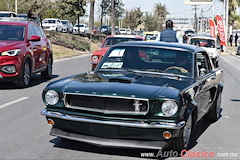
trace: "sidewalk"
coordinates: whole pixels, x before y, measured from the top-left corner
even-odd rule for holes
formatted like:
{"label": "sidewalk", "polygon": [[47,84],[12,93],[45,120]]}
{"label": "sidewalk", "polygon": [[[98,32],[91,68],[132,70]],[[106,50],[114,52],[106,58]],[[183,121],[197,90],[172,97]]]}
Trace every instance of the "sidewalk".
{"label": "sidewalk", "polygon": [[229,47],[225,48],[224,52],[220,52],[221,55],[236,55],[236,53],[237,47]]}

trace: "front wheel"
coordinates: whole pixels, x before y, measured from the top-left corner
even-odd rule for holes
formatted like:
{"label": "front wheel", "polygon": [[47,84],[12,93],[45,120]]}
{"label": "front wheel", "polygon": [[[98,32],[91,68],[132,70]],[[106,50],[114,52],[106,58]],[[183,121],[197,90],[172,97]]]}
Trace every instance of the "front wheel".
{"label": "front wheel", "polygon": [[22,69],[22,74],[20,78],[17,82],[16,85],[21,88],[24,88],[28,86],[30,81],[30,76],[31,72],[30,69],[30,65],[29,61],[25,61]]}
{"label": "front wheel", "polygon": [[216,121],[220,118],[221,114],[221,92],[220,92],[217,98],[213,103],[213,109],[208,111],[208,112],[204,117],[204,119],[211,122],[215,122]]}
{"label": "front wheel", "polygon": [[181,152],[182,150],[187,148],[189,144],[192,131],[192,115],[189,115],[189,116],[188,120],[187,120],[182,132],[180,136],[173,139],[170,147],[171,149],[176,151]]}
{"label": "front wheel", "polygon": [[41,75],[42,79],[51,79],[52,75],[52,66],[53,62],[51,56],[50,58],[49,56],[48,61],[47,67],[45,71],[41,72]]}

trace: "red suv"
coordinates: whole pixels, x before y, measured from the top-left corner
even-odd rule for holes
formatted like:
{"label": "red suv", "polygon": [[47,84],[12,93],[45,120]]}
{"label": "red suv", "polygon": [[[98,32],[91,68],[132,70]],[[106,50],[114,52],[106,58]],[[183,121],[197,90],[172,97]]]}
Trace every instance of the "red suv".
{"label": "red suv", "polygon": [[51,43],[49,39],[48,39],[40,26],[33,22],[27,21],[7,20],[9,21],[0,21],[0,81],[11,81],[15,82],[17,86],[22,87],[20,88],[27,87],[29,84],[30,78],[32,74],[37,73],[41,73],[41,77],[44,79],[50,79],[52,75],[52,70],[53,58],[52,54]]}
{"label": "red suv", "polygon": [[129,41],[144,41],[145,39],[143,37],[131,35],[109,35],[111,36],[107,36],[104,40],[100,49],[94,52],[91,57],[92,69],[94,69],[103,56],[110,47],[115,44],[124,42]]}

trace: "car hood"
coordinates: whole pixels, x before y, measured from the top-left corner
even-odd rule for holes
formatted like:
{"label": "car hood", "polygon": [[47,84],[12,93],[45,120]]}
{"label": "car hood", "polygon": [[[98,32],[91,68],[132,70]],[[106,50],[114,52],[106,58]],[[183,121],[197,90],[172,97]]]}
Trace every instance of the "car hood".
{"label": "car hood", "polygon": [[180,78],[176,76],[157,75],[149,74],[142,74],[130,72],[101,72],[103,73],[97,72],[99,73],[92,73],[88,74],[86,73],[74,76],[66,79],[51,83],[46,89],[55,89],[61,92],[68,93],[86,94],[103,95],[114,96],[129,97],[144,98],[148,99],[165,98],[177,98],[178,94],[193,83],[193,79],[185,78]]}
{"label": "car hood", "polygon": [[13,49],[19,49],[23,46],[25,42],[23,41],[0,41],[0,52]]}
{"label": "car hood", "polygon": [[58,24],[56,23],[43,23],[42,26],[56,26]]}
{"label": "car hood", "polygon": [[93,51],[93,55],[101,55],[105,54],[110,47],[104,47],[100,48],[100,49],[95,51],[94,53]]}

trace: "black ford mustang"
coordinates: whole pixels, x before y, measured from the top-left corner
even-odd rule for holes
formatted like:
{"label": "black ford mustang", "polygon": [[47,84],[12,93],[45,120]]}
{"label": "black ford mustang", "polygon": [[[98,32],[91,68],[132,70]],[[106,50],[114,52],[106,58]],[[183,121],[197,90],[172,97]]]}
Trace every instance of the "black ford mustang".
{"label": "black ford mustang", "polygon": [[51,135],[93,144],[101,146],[158,149],[163,149],[170,144],[173,150],[180,151],[187,147],[194,127],[201,118],[214,122],[220,117],[221,97],[223,86],[223,74],[221,69],[215,69],[211,60],[205,50],[197,47],[183,44],[179,44],[159,42],[127,42],[112,46],[98,65],[93,72],[84,73],[63,79],[49,84],[44,90],[42,95],[46,108],[41,111],[42,115],[46,116],[48,123],[52,125]]}

